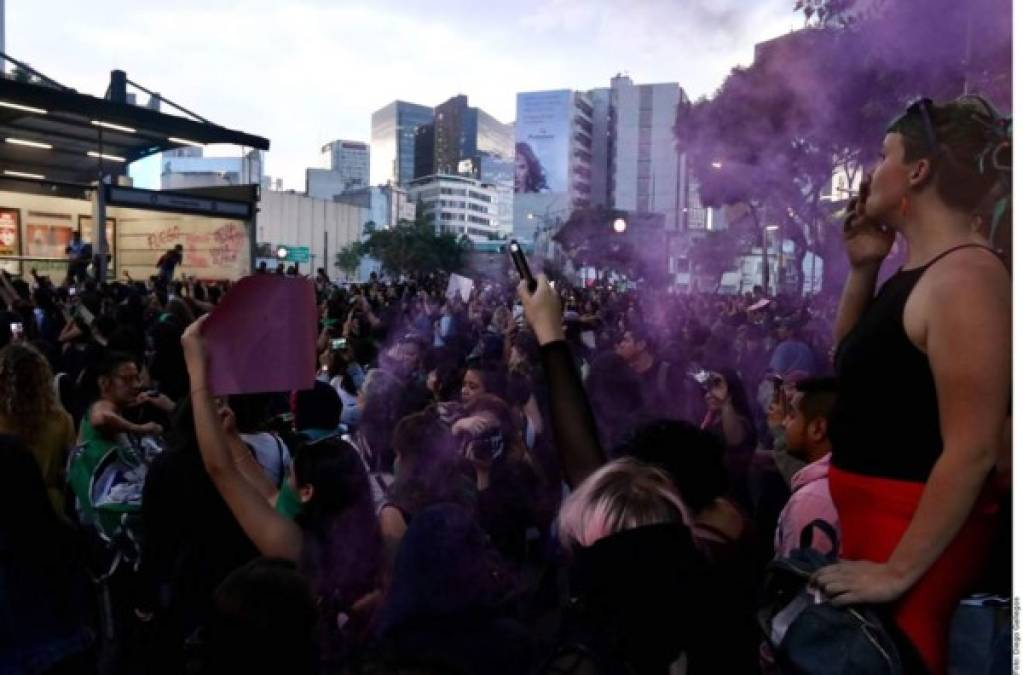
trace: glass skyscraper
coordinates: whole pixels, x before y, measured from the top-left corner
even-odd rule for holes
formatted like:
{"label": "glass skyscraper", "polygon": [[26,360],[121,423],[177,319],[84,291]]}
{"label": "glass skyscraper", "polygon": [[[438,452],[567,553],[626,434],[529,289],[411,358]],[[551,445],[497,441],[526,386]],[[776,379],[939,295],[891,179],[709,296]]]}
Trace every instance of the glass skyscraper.
{"label": "glass skyscraper", "polygon": [[434,118],[433,109],[427,106],[401,101],[395,101],[373,113],[370,164],[371,184],[378,185],[388,183],[404,185],[413,179],[415,174],[415,157],[416,131],[419,126],[432,123]]}

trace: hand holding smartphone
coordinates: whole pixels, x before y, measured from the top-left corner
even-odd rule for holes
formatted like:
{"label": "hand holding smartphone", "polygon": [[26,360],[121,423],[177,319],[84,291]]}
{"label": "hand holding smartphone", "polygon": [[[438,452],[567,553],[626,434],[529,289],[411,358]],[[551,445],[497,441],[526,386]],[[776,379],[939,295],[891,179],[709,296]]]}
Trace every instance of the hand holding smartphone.
{"label": "hand holding smartphone", "polygon": [[527,287],[531,294],[535,292],[537,288],[537,283],[530,270],[528,262],[522,249],[517,240],[511,240],[508,245],[508,249],[517,272],[522,280],[526,281]]}

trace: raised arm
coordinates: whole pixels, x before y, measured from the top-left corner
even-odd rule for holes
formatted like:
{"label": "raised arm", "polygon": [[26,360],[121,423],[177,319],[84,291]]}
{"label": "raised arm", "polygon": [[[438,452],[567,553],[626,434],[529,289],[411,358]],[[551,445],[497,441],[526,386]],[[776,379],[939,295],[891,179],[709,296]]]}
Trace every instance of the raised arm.
{"label": "raised arm", "polygon": [[152,422],[144,424],[136,424],[126,419],[118,413],[115,406],[108,401],[100,400],[93,404],[89,412],[89,421],[93,428],[110,435],[121,433],[131,433],[141,435],[158,435],[162,433],[162,427],[158,424]]}
{"label": "raised arm", "polygon": [[201,329],[204,320],[200,319],[190,326],[181,337],[191,384],[191,397],[198,443],[206,470],[243,530],[264,556],[283,558],[298,562],[302,549],[302,532],[296,524],[277,513],[269,504],[267,500],[243,475],[236,466],[211,393],[208,388],[206,351]]}
{"label": "raised arm", "polygon": [[843,225],[843,235],[850,264],[850,268],[839,304],[834,329],[835,345],[839,345],[855,326],[873,298],[881,263],[890,252],[895,239],[895,233],[893,229],[866,216],[866,203],[870,188],[870,177],[868,174],[861,184],[859,195],[849,203]]}
{"label": "raised arm", "polygon": [[566,482],[573,488],[577,486],[608,460],[600,444],[596,424],[576,366],[563,333],[560,301],[547,279],[541,274],[537,279],[537,291],[530,295],[524,282],[520,283],[518,293],[524,307],[526,317],[536,336],[541,348],[541,359],[548,383],[554,441],[557,448]]}

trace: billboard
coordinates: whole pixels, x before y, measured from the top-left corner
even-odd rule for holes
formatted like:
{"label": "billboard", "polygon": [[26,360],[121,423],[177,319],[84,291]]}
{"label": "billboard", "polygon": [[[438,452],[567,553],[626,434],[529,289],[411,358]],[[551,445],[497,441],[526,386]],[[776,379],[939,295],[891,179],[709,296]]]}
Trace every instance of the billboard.
{"label": "billboard", "polygon": [[566,192],[569,188],[569,151],[571,140],[571,117],[572,93],[569,89],[559,91],[520,93],[517,97],[516,142],[515,149],[515,193]]}
{"label": "billboard", "polygon": [[5,209],[0,209],[0,255],[11,256],[20,254],[19,229],[20,231],[20,210],[16,209]]}

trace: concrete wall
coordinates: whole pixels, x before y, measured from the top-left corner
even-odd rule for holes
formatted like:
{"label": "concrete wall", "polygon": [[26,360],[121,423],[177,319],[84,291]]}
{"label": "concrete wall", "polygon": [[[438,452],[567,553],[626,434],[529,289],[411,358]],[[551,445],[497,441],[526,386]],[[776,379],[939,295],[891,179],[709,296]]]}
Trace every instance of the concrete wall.
{"label": "concrete wall", "polygon": [[[268,243],[275,247],[279,245],[309,247],[312,261],[300,265],[300,271],[307,273],[323,266],[333,278],[340,273],[333,266],[335,254],[350,243],[361,238],[364,223],[370,219],[369,210],[352,205],[312,198],[302,194],[286,192],[263,192],[256,221],[256,235],[258,243]],[[326,232],[326,249],[324,249],[324,236]]]}

